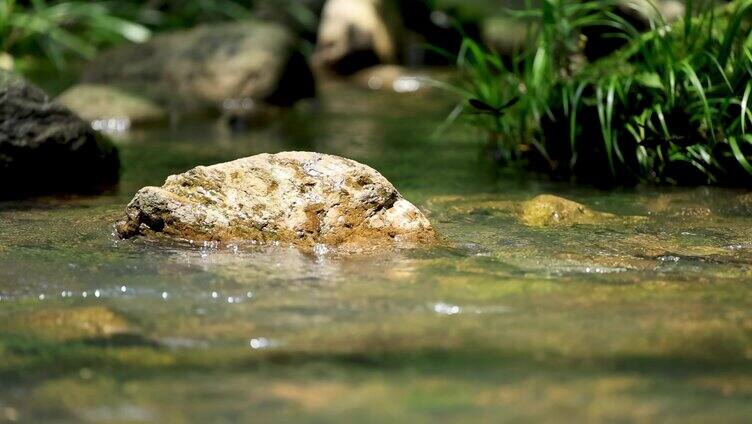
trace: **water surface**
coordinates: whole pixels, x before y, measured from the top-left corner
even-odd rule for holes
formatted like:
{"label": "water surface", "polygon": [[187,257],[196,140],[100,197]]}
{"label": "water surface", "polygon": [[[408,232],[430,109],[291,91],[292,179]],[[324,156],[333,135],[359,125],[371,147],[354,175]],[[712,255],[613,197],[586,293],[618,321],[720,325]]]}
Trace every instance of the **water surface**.
{"label": "water surface", "polygon": [[[120,186],[111,193],[90,197],[64,196],[0,203],[0,418],[0,422],[219,422],[289,420],[303,421],[415,422],[528,420],[541,421],[748,421],[752,412],[752,199],[741,191],[713,188],[642,188],[602,191],[523,176],[497,174],[481,154],[482,134],[461,126],[431,137],[452,106],[435,93],[408,95],[373,93],[338,85],[325,89],[318,106],[302,108],[265,128],[233,134],[219,124],[186,120],[172,127],[130,132],[118,138],[124,170]],[[287,246],[203,245],[115,239],[112,227],[137,189],[145,185],[161,185],[168,174],[258,153],[307,149],[349,157],[377,168],[409,199],[424,209],[448,244],[439,247],[362,256],[307,254]],[[542,192],[563,196],[617,216],[603,223],[537,228],[522,225],[516,206]]]}

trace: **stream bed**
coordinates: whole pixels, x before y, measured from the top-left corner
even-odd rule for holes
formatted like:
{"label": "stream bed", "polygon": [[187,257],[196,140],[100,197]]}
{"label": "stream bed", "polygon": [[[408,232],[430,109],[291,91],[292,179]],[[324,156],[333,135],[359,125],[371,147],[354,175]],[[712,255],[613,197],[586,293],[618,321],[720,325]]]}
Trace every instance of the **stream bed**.
{"label": "stream bed", "polygon": [[[608,191],[497,171],[482,154],[482,133],[460,125],[435,133],[453,105],[435,92],[404,95],[333,85],[323,90],[319,105],[295,111],[264,128],[234,134],[217,123],[186,120],[170,127],[135,130],[118,137],[123,171],[120,187],[100,196],[61,196],[0,203],[0,422],[261,422],[291,420],[298,422],[590,421],[747,422],[752,416],[752,194],[726,188],[630,188]],[[259,153],[304,150],[341,155],[372,166],[390,180],[406,198],[424,210],[446,242],[437,247],[358,255],[321,251],[306,253],[285,245],[205,245],[116,238],[112,227],[137,189],[147,185],[161,185],[168,174]],[[516,205],[542,193],[558,195],[614,216],[602,222],[536,227],[523,225]]]}

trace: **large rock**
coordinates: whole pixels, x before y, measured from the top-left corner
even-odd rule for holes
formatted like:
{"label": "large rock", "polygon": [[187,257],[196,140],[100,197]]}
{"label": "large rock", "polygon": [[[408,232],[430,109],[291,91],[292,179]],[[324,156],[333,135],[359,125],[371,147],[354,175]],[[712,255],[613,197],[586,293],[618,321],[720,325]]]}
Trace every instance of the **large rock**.
{"label": "large rock", "polygon": [[91,129],[89,125],[58,103],[51,101],[43,91],[17,76],[0,69],[0,182],[0,197],[14,196],[31,193],[49,193],[57,191],[73,191],[94,189],[116,182],[119,176],[119,161],[117,151],[109,141]]}
{"label": "large rock", "polygon": [[382,175],[368,166],[336,156],[306,152],[284,152],[276,154],[262,154],[212,166],[200,166],[182,174],[170,176],[162,187],[145,187],[138,192],[126,208],[126,219],[116,224],[117,233],[124,238],[140,235],[164,235],[197,241],[229,241],[284,242],[310,248],[320,244],[339,247],[345,250],[370,250],[391,242],[406,243],[427,242],[435,237],[429,222],[419,209],[406,200]]}
{"label": "large rock", "polygon": [[315,96],[315,81],[306,60],[298,48],[298,40],[291,31],[278,24],[252,21],[201,26],[190,30],[161,34],[145,43],[120,46],[104,53],[87,68],[83,80],[87,83],[112,85],[148,96],[173,110],[188,111],[202,110],[208,108],[221,109],[228,101],[265,103],[277,106],[289,106],[301,99]]}
{"label": "large rock", "polygon": [[398,43],[399,35],[402,30],[398,9],[392,0],[328,0],[324,6],[320,23],[314,61],[318,65],[344,75],[348,75],[372,65],[395,62],[398,57]]}

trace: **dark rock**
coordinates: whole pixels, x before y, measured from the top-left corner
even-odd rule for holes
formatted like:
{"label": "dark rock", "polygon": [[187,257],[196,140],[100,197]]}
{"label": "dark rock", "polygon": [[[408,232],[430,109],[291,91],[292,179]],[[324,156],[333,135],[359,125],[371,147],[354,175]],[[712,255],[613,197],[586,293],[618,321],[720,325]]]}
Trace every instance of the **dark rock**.
{"label": "dark rock", "polygon": [[13,197],[30,194],[95,190],[116,182],[119,176],[119,160],[117,150],[111,142],[91,129],[88,123],[83,121],[63,106],[50,100],[44,92],[21,78],[0,69],[0,182],[0,197]]}
{"label": "dark rock", "polygon": [[406,40],[401,40],[401,44],[408,49],[403,52],[404,58],[403,62],[409,66],[448,66],[456,64],[456,56],[459,52],[464,36],[477,40],[481,37],[478,18],[460,10],[464,5],[458,4],[451,6],[438,7],[438,2],[429,2],[425,0],[400,0],[398,3],[404,26],[409,33]]}
{"label": "dark rock", "polygon": [[[649,30],[652,23],[671,23],[682,17],[684,13],[684,5],[680,2],[672,0],[667,0],[652,2],[648,0],[621,0],[616,2],[613,13],[637,31],[642,32]],[[587,41],[583,52],[588,59],[592,61],[606,56],[626,45],[627,39],[618,33],[622,30],[618,30],[611,25],[593,25],[582,29]]]}

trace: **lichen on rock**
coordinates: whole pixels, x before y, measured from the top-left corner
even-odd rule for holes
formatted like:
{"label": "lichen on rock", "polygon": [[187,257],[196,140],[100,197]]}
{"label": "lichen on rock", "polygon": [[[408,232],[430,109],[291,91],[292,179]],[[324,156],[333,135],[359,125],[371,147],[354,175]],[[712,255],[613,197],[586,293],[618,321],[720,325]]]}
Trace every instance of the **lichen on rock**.
{"label": "lichen on rock", "polygon": [[386,243],[411,244],[432,241],[435,235],[430,223],[418,208],[403,198],[389,181],[372,168],[351,160],[331,155],[307,152],[284,152],[276,154],[262,154],[210,166],[200,166],[182,174],[170,176],[162,187],[147,187],[140,189],[126,209],[126,219],[116,224],[117,233],[123,238],[162,235],[196,241],[223,241],[282,242],[308,248],[321,244],[338,247],[344,250],[373,250]]}

